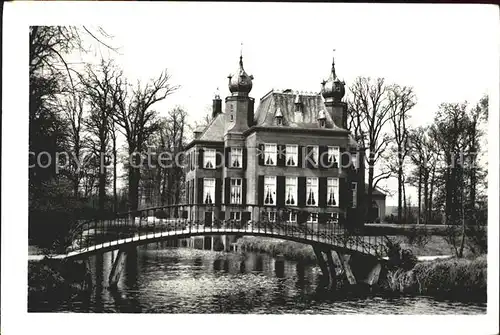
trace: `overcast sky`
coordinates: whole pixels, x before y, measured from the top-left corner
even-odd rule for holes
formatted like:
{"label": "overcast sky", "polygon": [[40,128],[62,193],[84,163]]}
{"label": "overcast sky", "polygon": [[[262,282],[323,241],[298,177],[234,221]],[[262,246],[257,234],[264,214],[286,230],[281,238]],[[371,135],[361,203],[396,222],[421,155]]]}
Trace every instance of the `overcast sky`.
{"label": "overcast sky", "polygon": [[[98,23],[113,37],[112,46],[120,48],[119,54],[111,53],[130,79],[146,80],[159,75],[166,67],[172,77],[172,83],[182,86],[179,91],[154,107],[162,114],[175,105],[181,105],[187,110],[192,121],[201,119],[218,86],[222,97],[228,96],[227,75],[237,69],[241,45],[243,43],[244,68],[255,77],[251,94],[257,101],[272,88],[277,88],[319,92],[321,80],[328,77],[334,53],[338,76],[349,85],[358,76],[385,77],[387,81],[414,87],[419,102],[411,113],[413,125],[429,123],[441,102],[478,101],[491,85],[491,64],[498,61],[498,45],[491,41],[496,41],[498,8],[484,5],[353,4],[273,3],[149,3],[145,4],[121,3],[120,6],[110,6],[110,11],[102,10],[81,19],[81,23]],[[101,55],[97,54],[87,56],[86,60],[96,61]],[[395,205],[395,197],[388,199],[388,205]],[[396,190],[396,184],[392,181],[389,186]]]}

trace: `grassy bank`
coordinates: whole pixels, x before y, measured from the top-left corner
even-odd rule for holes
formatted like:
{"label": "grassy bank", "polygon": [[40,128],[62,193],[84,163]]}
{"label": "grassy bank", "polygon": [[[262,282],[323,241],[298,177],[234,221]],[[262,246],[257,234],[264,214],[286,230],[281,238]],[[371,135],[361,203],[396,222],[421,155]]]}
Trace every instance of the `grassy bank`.
{"label": "grassy bank", "polygon": [[316,263],[316,258],[311,246],[304,244],[291,241],[287,241],[269,238],[244,237],[238,240],[239,248],[243,250],[266,253],[273,256],[281,255],[292,260],[302,261],[308,264],[312,264]]}
{"label": "grassy bank", "polygon": [[487,275],[487,263],[486,254],[473,259],[459,259],[455,258],[417,263],[413,269],[408,271],[398,270],[388,273],[387,278],[382,284],[382,287],[390,292],[410,294],[420,294],[436,296],[451,297],[455,299],[462,298],[474,298],[479,300],[486,301]]}

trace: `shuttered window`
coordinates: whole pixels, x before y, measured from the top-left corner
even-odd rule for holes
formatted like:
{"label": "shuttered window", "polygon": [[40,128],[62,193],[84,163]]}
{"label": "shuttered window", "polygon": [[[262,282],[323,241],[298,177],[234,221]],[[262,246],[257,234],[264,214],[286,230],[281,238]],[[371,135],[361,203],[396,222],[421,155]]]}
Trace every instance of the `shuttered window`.
{"label": "shuttered window", "polygon": [[231,178],[230,197],[230,203],[233,204],[241,204],[242,202],[242,179],[240,178]]}
{"label": "shuttered window", "polygon": [[203,181],[203,203],[206,204],[214,204],[215,198],[215,179],[213,178],[204,178]]}
{"label": "shuttered window", "polygon": [[275,166],[277,162],[277,145],[275,144],[265,144],[264,147],[264,164],[266,165]]}
{"label": "shuttered window", "polygon": [[275,205],[276,203],[276,176],[265,176],[264,181],[264,205]]}
{"label": "shuttered window", "polygon": [[206,149],[204,150],[203,159],[203,167],[206,169],[215,169],[216,163],[216,150],[214,149]]}
{"label": "shuttered window", "polygon": [[310,223],[317,223],[318,221],[318,214],[316,213],[309,213],[308,215],[307,222]]}
{"label": "shuttered window", "polygon": [[286,166],[297,166],[298,164],[298,145],[286,145],[285,151],[286,159]]}
{"label": "shuttered window", "polygon": [[310,177],[312,178],[307,178],[306,183],[306,206],[318,206],[318,178],[314,177]]}
{"label": "shuttered window", "polygon": [[351,156],[352,166],[354,169],[358,169],[358,157],[357,153],[351,153]]}
{"label": "shuttered window", "polygon": [[339,194],[339,182],[338,178],[328,178],[327,183],[327,205],[329,206],[338,207],[339,203],[338,204]]}
{"label": "shuttered window", "polygon": [[242,168],[243,164],[243,152],[242,148],[231,148],[231,167],[234,168]]}
{"label": "shuttered window", "polygon": [[290,206],[296,206],[297,204],[297,177],[286,177],[285,190],[285,205]]}
{"label": "shuttered window", "polygon": [[329,146],[328,149],[328,166],[338,168],[338,164],[340,157],[340,150],[338,146]]}

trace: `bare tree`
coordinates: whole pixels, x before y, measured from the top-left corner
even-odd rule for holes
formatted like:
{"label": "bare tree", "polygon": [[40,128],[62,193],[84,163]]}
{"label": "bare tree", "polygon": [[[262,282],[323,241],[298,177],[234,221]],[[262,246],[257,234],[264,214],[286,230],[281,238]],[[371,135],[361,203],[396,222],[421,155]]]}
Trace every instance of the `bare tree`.
{"label": "bare tree", "polygon": [[377,163],[383,156],[384,152],[391,141],[391,137],[386,133],[384,133],[384,127],[390,120],[391,102],[389,99],[389,91],[383,78],[378,78],[374,80],[364,77],[358,77],[350,88],[351,100],[349,104],[350,108],[348,109],[350,126],[354,131],[357,140],[364,148],[368,148],[369,152],[367,156],[368,172],[368,193],[367,191],[368,206],[371,206],[373,190],[379,182],[390,177],[392,174],[390,170],[380,171],[382,172],[375,176],[375,167]]}
{"label": "bare tree", "polygon": [[68,146],[68,152],[71,157],[68,157],[69,161],[69,167],[68,176],[73,185],[73,192],[75,197],[79,196],[80,183],[84,175],[85,161],[85,143],[87,142],[87,138],[83,131],[85,118],[86,98],[84,92],[74,89],[70,94],[66,96],[66,100],[60,101],[60,107],[65,119],[69,125],[67,132]]}
{"label": "bare tree", "polygon": [[143,86],[140,81],[129,93],[129,85],[121,77],[117,79],[116,90],[114,96],[117,109],[113,115],[113,119],[120,128],[127,142],[129,158],[128,171],[128,188],[129,196],[128,205],[131,210],[136,210],[138,207],[139,194],[138,193],[141,176],[140,167],[140,156],[143,152],[146,144],[151,135],[155,133],[159,128],[157,114],[151,107],[156,103],[163,100],[178,89],[178,86],[174,86],[170,84],[170,77],[165,69],[158,78],[152,80]]}
{"label": "bare tree", "polygon": [[94,158],[99,164],[98,180],[99,194],[99,210],[102,214],[105,208],[106,194],[106,185],[108,176],[107,171],[107,167],[109,159],[110,119],[116,109],[116,100],[113,95],[116,90],[115,88],[116,80],[121,76],[121,72],[115,67],[112,61],[106,61],[103,59],[97,69],[89,65],[86,66],[86,71],[84,75],[79,75],[82,84],[89,101],[90,109],[90,113],[85,122],[86,128],[89,133],[89,146]]}
{"label": "bare tree", "polygon": [[395,144],[394,148],[396,152],[396,163],[393,169],[397,173],[398,183],[398,220],[400,223],[402,219],[404,178],[403,174],[404,170],[403,166],[409,149],[409,131],[407,126],[407,122],[409,118],[409,111],[416,105],[416,98],[411,87],[401,86],[395,84],[389,88],[389,103],[390,109],[389,116],[391,121]]}

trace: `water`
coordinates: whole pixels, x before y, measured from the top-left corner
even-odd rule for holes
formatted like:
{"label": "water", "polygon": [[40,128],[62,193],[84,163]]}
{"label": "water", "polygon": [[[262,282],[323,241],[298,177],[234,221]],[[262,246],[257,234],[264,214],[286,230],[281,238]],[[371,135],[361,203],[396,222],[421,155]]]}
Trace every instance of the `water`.
{"label": "water", "polygon": [[467,303],[437,300],[430,297],[400,297],[390,298],[372,295],[359,297],[342,295],[328,296],[318,288],[320,268],[287,260],[278,260],[267,255],[252,253],[220,252],[190,248],[175,248],[159,243],[139,247],[136,252],[127,257],[125,271],[118,284],[118,290],[114,291],[106,288],[112,262],[112,253],[91,257],[90,264],[92,268],[94,285],[93,293],[88,298],[74,298],[67,301],[56,303],[50,300],[29,302],[29,311],[88,312],[154,313],[245,313],[260,314],[264,313],[323,314],[475,314],[486,313],[486,303]]}

